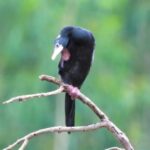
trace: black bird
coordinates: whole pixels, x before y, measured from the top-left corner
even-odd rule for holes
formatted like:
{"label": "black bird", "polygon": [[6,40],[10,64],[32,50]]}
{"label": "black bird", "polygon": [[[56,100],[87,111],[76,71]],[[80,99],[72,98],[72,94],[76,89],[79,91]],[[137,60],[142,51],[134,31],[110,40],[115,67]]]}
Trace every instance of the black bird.
{"label": "black bird", "polygon": [[77,88],[81,89],[80,88],[86,77],[88,73],[91,66],[93,55],[94,48],[95,44],[95,40],[91,32],[83,28],[72,26],[68,26],[63,28],[58,36],[55,41],[55,46],[54,51],[52,55],[52,60],[54,60],[56,56],[60,53],[61,53],[61,58],[58,66],[59,68],[59,73],[63,82],[72,85],[71,87],[70,85],[70,93],[65,95],[65,106],[66,126],[74,126],[75,110],[75,100],[74,100],[77,96]]}

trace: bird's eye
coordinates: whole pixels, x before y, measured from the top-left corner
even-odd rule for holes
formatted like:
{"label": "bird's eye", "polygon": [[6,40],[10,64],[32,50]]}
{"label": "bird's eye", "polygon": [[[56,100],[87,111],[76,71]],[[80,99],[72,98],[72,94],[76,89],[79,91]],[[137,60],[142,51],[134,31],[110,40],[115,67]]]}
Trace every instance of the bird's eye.
{"label": "bird's eye", "polygon": [[59,35],[58,34],[57,39],[61,37],[61,35]]}
{"label": "bird's eye", "polygon": [[57,44],[54,46],[58,48],[59,47],[59,43],[55,43]]}

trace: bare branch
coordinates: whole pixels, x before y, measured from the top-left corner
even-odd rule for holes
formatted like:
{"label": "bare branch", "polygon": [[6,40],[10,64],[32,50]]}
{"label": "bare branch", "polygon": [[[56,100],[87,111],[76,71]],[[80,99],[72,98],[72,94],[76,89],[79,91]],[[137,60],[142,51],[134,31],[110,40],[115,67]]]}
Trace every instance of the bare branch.
{"label": "bare branch", "polygon": [[60,80],[56,79],[55,77],[46,75],[41,75],[40,74],[39,79],[44,81],[44,80],[58,85],[60,86],[61,84],[65,84]]}
{"label": "bare branch", "polygon": [[[107,118],[106,114],[103,113],[94,103],[95,102],[93,102],[86,96],[79,91],[78,96],[80,97],[78,97],[80,100],[91,108],[91,110],[93,110],[99,118],[103,120],[104,119],[108,119],[108,116]],[[51,82],[60,86],[63,86],[65,89],[64,88],[65,92],[67,92],[67,88],[68,86],[69,85],[65,84],[59,80],[51,76],[43,75],[42,74],[39,78],[42,80],[47,80],[45,81]]]}
{"label": "bare branch", "polygon": [[116,147],[113,147],[109,148],[104,150],[124,150],[124,149]]}
{"label": "bare branch", "polygon": [[[22,138],[18,139],[16,142],[5,149],[3,150],[10,150],[11,147],[11,149],[18,144],[23,143],[22,147],[24,148],[19,150],[23,150],[26,146],[29,140],[33,137],[44,133],[53,132],[65,132],[72,131],[70,132],[81,131],[85,131],[94,130],[99,128],[104,127],[111,132],[122,145],[125,149],[126,150],[134,150],[129,140],[125,134],[112,122],[111,122],[107,116],[96,104],[83,94],[84,93],[79,92],[78,95],[78,99],[88,106],[99,118],[101,121],[101,123],[89,125],[90,126],[70,127],[53,127],[39,130],[31,133]],[[19,96],[11,99],[5,102],[4,103],[4,104],[16,101],[24,101],[27,99],[37,97],[48,96],[56,94],[63,92],[68,92],[68,85],[57,79],[53,77],[45,75],[41,75],[39,78],[46,81],[51,82],[60,86],[60,88],[54,91],[46,93],[41,93],[29,95]],[[25,141],[26,140],[28,141]]]}
{"label": "bare branch", "polygon": [[29,141],[29,140],[25,138],[23,143],[19,149],[20,150],[24,150],[26,147]]}
{"label": "bare branch", "polygon": [[12,98],[3,102],[2,104],[8,104],[14,102],[21,102],[26,101],[30,99],[35,98],[45,97],[58,94],[63,92],[64,89],[63,86],[60,85],[64,85],[62,84],[66,85],[64,83],[54,77],[45,75],[41,75],[40,74],[39,79],[44,81],[45,80],[49,82],[53,83],[60,86],[57,90],[55,90],[50,92],[42,93],[31,94],[27,95],[23,95],[15,97]]}
{"label": "bare branch", "polygon": [[24,150],[25,147],[29,140],[33,138],[42,134],[49,133],[55,133],[55,132],[59,133],[72,131],[70,132],[79,132],[92,131],[106,126],[106,123],[104,122],[98,122],[100,123],[92,124],[87,126],[83,126],[69,127],[62,126],[54,127],[47,128],[38,130],[34,132],[30,133],[27,135],[19,139],[14,143],[11,145],[10,145],[4,149],[2,150],[11,150],[17,145],[23,143],[19,150]]}
{"label": "bare branch", "polygon": [[56,90],[50,92],[44,93],[39,93],[27,95],[23,95],[15,97],[12,98],[8,100],[3,102],[3,104],[9,104],[10,103],[19,101],[20,102],[27,101],[29,99],[36,98],[45,97],[58,94],[62,92],[63,92],[63,87],[62,86]]}

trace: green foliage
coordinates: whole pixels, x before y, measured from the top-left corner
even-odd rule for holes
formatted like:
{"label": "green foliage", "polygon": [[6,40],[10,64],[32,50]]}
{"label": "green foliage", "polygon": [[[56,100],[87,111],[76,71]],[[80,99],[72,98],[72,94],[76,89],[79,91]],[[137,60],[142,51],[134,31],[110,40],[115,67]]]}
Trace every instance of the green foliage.
{"label": "green foliage", "polygon": [[[92,31],[96,38],[95,59],[90,73],[82,89],[82,91],[94,101],[123,131],[125,131],[134,146],[136,150],[149,149],[150,145],[149,140],[150,131],[149,127],[150,117],[149,113],[150,97],[150,68],[150,46],[149,42],[150,36],[150,32],[149,28],[150,24],[150,10],[148,1],[128,0],[100,0],[79,0],[75,1],[49,0],[25,0],[27,1],[13,0],[0,1],[0,81],[0,102],[14,96],[45,91],[49,91],[55,89],[54,85],[46,83],[41,83],[38,79],[38,75],[45,73],[52,75],[57,76],[57,67],[58,59],[54,63],[49,59],[53,49],[53,42],[59,31],[63,26],[70,25],[77,25],[87,28]],[[53,97],[38,99],[21,104],[15,103],[8,106],[0,105],[0,150],[11,143],[16,139],[32,131],[55,125],[55,116],[56,96]],[[82,134],[78,133],[70,135],[69,149],[76,149],[83,150],[94,149],[92,150],[102,149],[117,145],[115,138],[105,130]],[[87,108],[78,102],[77,104],[76,123],[82,125],[92,123],[97,121],[95,115]],[[34,139],[29,145],[28,149],[44,150],[49,149],[53,149],[54,139],[54,135],[49,135]]]}

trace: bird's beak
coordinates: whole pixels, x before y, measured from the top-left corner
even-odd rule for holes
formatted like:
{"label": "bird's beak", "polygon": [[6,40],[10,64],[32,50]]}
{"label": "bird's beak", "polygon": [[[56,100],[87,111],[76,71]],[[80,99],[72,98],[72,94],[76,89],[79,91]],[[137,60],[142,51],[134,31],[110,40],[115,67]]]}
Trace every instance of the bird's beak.
{"label": "bird's beak", "polygon": [[52,60],[56,60],[54,59],[58,56],[57,55],[61,53],[63,49],[64,49],[62,45],[58,44],[56,44],[52,55],[51,58]]}

